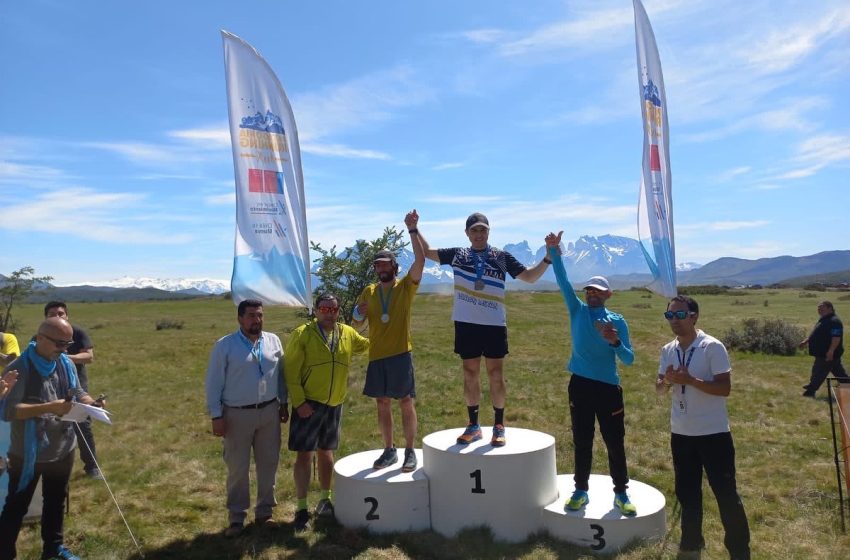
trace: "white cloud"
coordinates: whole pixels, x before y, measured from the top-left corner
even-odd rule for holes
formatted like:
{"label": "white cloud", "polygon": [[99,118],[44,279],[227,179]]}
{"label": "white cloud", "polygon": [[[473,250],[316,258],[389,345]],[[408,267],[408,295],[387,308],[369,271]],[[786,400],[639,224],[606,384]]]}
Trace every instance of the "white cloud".
{"label": "white cloud", "polygon": [[398,112],[407,108],[420,105],[434,98],[435,93],[432,87],[418,78],[410,66],[399,66],[390,70],[377,72],[312,93],[294,96],[292,104],[298,117],[299,135],[302,141],[315,141],[329,137],[336,137],[346,132],[358,130],[367,125],[392,119]]}
{"label": "white cloud", "polygon": [[207,195],[204,199],[205,204],[213,206],[235,206],[236,197],[235,196],[235,190],[234,192],[212,195]]}
{"label": "white cloud", "polygon": [[734,231],[744,229],[748,229],[761,228],[770,224],[772,222],[765,220],[750,220],[748,221],[723,221],[677,224],[676,227],[677,232],[685,232],[716,231],[721,232]]}
{"label": "white cloud", "polygon": [[467,164],[464,162],[448,162],[442,164],[436,165],[432,167],[432,170],[437,171],[441,171],[445,170],[461,168]]}
{"label": "white cloud", "polygon": [[306,142],[301,144],[301,150],[306,153],[310,153],[316,155],[338,157],[352,159],[364,159],[387,160],[391,159],[390,155],[383,152],[372,150],[350,148],[350,147],[339,144],[324,144],[312,142]]}
{"label": "white cloud", "polygon": [[[16,216],[15,220],[0,220],[0,228],[17,231],[22,230],[75,236],[103,243],[130,244],[154,244],[171,245],[187,243],[194,238],[191,234],[167,232],[160,227],[152,227],[161,217],[155,212],[143,219],[140,227],[128,226],[124,212],[139,212],[139,206],[145,197],[137,194],[110,192],[99,192],[88,188],[74,187],[41,194],[34,199],[20,204],[5,206],[4,212]],[[142,217],[137,214],[134,219],[138,220]]]}
{"label": "white cloud", "polygon": [[173,138],[190,141],[199,145],[211,145],[215,147],[231,147],[231,136],[226,122],[219,125],[191,129],[168,131],[167,135]]}

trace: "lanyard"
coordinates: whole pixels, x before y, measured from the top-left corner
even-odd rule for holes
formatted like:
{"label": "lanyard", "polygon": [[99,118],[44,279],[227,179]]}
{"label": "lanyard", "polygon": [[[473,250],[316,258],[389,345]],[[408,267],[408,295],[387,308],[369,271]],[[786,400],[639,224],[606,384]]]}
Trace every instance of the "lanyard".
{"label": "lanyard", "polygon": [[472,249],[476,274],[476,281],[480,281],[482,280],[486,262],[486,256],[489,250],[489,245],[485,249],[479,252],[474,249]]}
{"label": "lanyard", "polygon": [[321,325],[317,322],[316,325],[321,336],[323,340],[328,347],[333,357],[333,355],[338,345],[339,336],[338,336],[336,324],[330,333],[331,336],[326,335]]}
{"label": "lanyard", "polygon": [[250,340],[243,334],[240,328],[239,334],[242,341],[248,347],[253,358],[257,363],[259,376],[261,379],[264,375],[262,368],[263,344],[263,337],[261,333],[256,344],[252,344]]}
{"label": "lanyard", "polygon": [[391,298],[392,293],[394,286],[390,287],[387,296],[385,300],[382,285],[379,282],[378,287],[378,292],[381,304],[382,310],[382,315],[388,315],[388,310]]}
{"label": "lanyard", "polygon": [[[680,354],[679,347],[676,348],[677,358],[681,367],[682,366],[688,368],[691,362],[691,360],[696,349],[696,346],[692,346],[688,352],[686,360],[684,359],[684,355]],[[685,392],[685,386],[683,383],[681,392],[684,394]]]}

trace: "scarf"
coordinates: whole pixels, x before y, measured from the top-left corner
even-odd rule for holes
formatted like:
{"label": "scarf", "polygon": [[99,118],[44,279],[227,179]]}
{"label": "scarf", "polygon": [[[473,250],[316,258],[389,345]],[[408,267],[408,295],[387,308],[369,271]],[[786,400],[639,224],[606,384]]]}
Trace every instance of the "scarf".
{"label": "scarf", "polygon": [[[32,481],[34,474],[34,468],[39,448],[47,447],[49,443],[45,433],[38,434],[36,418],[30,418],[24,421],[24,453],[21,477],[18,482],[18,487],[16,493],[22,492]],[[75,389],[77,385],[75,365],[65,353],[61,354],[58,360],[48,360],[39,355],[36,351],[36,342],[32,340],[21,355],[23,360],[33,364],[37,373],[44,379],[48,378],[56,371],[57,361],[61,361],[67,377],[69,389]]]}

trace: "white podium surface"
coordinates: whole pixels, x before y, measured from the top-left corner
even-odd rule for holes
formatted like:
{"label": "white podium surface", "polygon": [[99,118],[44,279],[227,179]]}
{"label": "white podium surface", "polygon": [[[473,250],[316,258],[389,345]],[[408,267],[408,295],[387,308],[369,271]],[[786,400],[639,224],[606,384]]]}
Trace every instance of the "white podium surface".
{"label": "white podium surface", "polygon": [[429,500],[429,482],[423,471],[423,454],[421,449],[415,449],[419,467],[411,473],[401,473],[404,449],[398,449],[399,462],[382,470],[373,470],[373,463],[382,453],[383,449],[355,453],[335,462],[335,516],[343,526],[351,528],[365,528],[376,533],[418,531],[430,529]]}
{"label": "white podium surface", "polygon": [[541,529],[544,508],[558,497],[554,437],[541,432],[507,426],[506,431],[507,446],[494,448],[490,443],[492,428],[482,427],[483,439],[467,445],[458,445],[456,439],[463,431],[463,427],[432,433],[423,438],[424,471],[430,482],[431,527],[434,531],[451,538],[465,528],[488,526],[497,539],[510,542],[520,542]]}
{"label": "white podium surface", "polygon": [[631,502],[636,506],[637,515],[633,517],[624,517],[613,504],[614,496],[611,476],[592,474],[589,480],[589,503],[579,511],[566,511],[564,506],[574,490],[573,473],[557,476],[558,499],[546,506],[543,515],[543,527],[553,536],[604,553],[614,552],[636,539],[662,538],[666,531],[665,499],[662,493],[653,487],[635,480],[629,480],[628,491]]}

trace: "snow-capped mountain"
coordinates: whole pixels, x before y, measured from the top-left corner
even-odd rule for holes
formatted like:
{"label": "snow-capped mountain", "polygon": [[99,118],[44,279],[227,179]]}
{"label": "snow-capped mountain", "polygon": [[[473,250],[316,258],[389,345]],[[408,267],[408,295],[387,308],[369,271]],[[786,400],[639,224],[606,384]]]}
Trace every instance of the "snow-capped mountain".
{"label": "snow-capped mountain", "polygon": [[149,278],[145,277],[139,278],[125,276],[115,280],[103,282],[102,281],[87,283],[86,284],[104,287],[123,288],[140,288],[151,287],[166,291],[174,292],[195,291],[216,295],[229,291],[229,285],[223,281],[211,279],[197,279],[175,278],[171,279]]}

